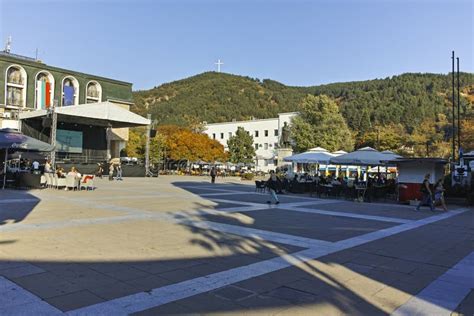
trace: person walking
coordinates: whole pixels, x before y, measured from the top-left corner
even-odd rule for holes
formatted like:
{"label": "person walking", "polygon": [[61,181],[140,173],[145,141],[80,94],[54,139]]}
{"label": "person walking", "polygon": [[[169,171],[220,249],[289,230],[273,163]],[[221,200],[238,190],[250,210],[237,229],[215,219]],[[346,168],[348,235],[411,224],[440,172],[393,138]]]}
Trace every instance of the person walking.
{"label": "person walking", "polygon": [[210,171],[211,181],[211,183],[215,183],[216,175],[217,177],[217,172],[215,168],[216,167],[212,167]]}
{"label": "person walking", "polygon": [[423,196],[417,207],[416,206],[415,211],[419,211],[421,206],[427,204],[429,205],[431,211],[434,212],[434,208],[432,194],[431,187],[429,179],[430,179],[430,174],[426,174],[425,176],[420,190]]}
{"label": "person walking", "polygon": [[[279,204],[280,203],[278,198],[276,192],[281,185],[280,186],[280,181],[273,170],[271,171],[270,172],[270,176],[266,183],[266,186],[269,190],[271,199],[275,200],[275,204]],[[269,204],[271,204],[271,200],[269,200],[266,202]]]}
{"label": "person walking", "polygon": [[116,180],[120,180],[121,181],[123,180],[122,175],[122,168],[120,162],[119,165],[118,163],[116,167],[117,169],[117,173]]}
{"label": "person walking", "polygon": [[112,181],[113,179],[114,167],[113,163],[110,163],[109,168],[109,181]]}
{"label": "person walking", "polygon": [[439,179],[436,183],[434,187],[434,202],[435,204],[440,203],[444,210],[444,211],[448,211],[445,201],[444,194],[445,189],[443,186],[443,179]]}

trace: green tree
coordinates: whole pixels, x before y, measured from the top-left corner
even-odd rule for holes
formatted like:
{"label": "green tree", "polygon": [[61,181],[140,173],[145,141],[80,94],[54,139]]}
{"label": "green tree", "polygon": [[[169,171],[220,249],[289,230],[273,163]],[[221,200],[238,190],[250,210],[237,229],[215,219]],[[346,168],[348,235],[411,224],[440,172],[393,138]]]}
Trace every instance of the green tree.
{"label": "green tree", "polygon": [[233,163],[252,163],[255,155],[255,149],[253,146],[253,137],[242,127],[238,127],[237,131],[236,131],[235,135],[230,138],[227,143],[229,148],[230,160]]}
{"label": "green tree", "polygon": [[301,114],[293,119],[291,126],[291,132],[294,143],[294,149],[299,152],[305,151],[310,148],[320,146],[332,151],[338,150],[342,149],[348,151],[352,150],[354,145],[353,137],[348,127],[346,122],[342,116],[336,103],[328,97],[324,95],[318,96],[309,95],[302,100],[301,109]]}

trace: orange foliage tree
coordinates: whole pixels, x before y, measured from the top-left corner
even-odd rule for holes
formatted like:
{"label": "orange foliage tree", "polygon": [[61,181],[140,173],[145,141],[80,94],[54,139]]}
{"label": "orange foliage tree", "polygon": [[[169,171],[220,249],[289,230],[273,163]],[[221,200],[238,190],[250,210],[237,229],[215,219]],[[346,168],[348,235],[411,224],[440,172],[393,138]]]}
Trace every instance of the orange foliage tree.
{"label": "orange foliage tree", "polygon": [[169,159],[176,160],[182,160],[197,161],[201,160],[209,162],[220,161],[227,161],[227,154],[224,150],[224,146],[219,143],[218,141],[210,139],[206,134],[192,131],[193,130],[187,128],[173,125],[165,125],[158,128],[158,133],[165,136],[166,155]]}

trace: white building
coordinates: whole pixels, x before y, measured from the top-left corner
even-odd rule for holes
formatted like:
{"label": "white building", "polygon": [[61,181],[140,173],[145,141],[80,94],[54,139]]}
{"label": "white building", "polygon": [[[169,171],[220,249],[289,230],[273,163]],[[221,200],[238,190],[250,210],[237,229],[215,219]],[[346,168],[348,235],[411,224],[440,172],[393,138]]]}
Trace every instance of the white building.
{"label": "white building", "polygon": [[243,127],[253,138],[256,151],[255,163],[257,171],[266,171],[275,169],[277,166],[277,150],[280,138],[281,132],[285,122],[290,125],[292,117],[296,116],[298,112],[291,112],[289,113],[280,113],[277,118],[263,119],[255,119],[247,121],[237,121],[208,124],[205,125],[205,132],[210,138],[218,141],[228,150],[227,142],[229,138],[235,135],[238,127]]}

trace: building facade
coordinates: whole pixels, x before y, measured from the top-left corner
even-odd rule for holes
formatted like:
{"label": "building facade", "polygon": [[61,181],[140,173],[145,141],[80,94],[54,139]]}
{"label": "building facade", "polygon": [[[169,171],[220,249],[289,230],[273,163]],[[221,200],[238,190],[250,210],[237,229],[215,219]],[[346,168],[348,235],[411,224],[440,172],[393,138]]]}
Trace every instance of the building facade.
{"label": "building facade", "polygon": [[[116,80],[47,65],[38,60],[5,52],[0,52],[0,128],[19,128],[19,114],[26,111],[31,111],[50,108],[54,104],[59,107],[109,101],[128,109],[133,104],[132,87],[131,83]],[[110,133],[110,144],[115,157],[128,140],[128,128],[112,129]]]}
{"label": "building facade", "polygon": [[289,126],[292,118],[299,114],[296,112],[280,113],[277,118],[263,119],[255,119],[247,121],[237,121],[209,124],[205,124],[205,132],[210,138],[218,141],[224,146],[225,150],[228,150],[227,142],[229,138],[235,135],[238,127],[243,127],[253,138],[253,144],[256,153],[255,160],[255,166],[258,171],[265,171],[274,170],[278,165],[278,161],[277,150],[279,146],[280,139],[285,121]]}

